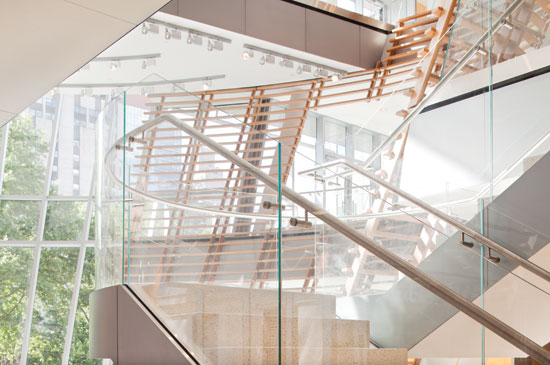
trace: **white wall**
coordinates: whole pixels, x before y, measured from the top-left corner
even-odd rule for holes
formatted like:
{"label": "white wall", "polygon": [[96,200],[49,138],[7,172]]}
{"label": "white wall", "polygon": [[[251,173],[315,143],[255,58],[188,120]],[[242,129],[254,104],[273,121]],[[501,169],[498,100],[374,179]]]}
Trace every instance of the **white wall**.
{"label": "white wall", "polygon": [[[550,317],[550,284],[521,268],[517,268],[512,273],[506,276],[486,292],[484,300],[486,310],[542,346],[550,341],[550,327],[548,321]],[[469,318],[464,314],[459,312],[415,346],[409,352],[409,357],[480,357],[481,332],[480,325]],[[527,355],[491,332],[486,330],[486,357],[526,357]],[[529,259],[549,271],[550,268],[550,244]],[[514,275],[524,278],[538,287],[527,284]],[[473,302],[480,305],[480,297]]]}
{"label": "white wall", "polygon": [[[433,202],[436,195],[438,199],[449,200],[471,196],[476,186],[488,183],[490,175],[490,149],[491,135],[489,127],[489,94],[485,93],[419,115],[412,125],[405,154],[401,186],[404,190]],[[550,132],[550,103],[548,97],[550,86],[550,74],[544,74],[539,76],[495,90],[493,94],[494,125],[492,137],[494,162],[493,173],[496,176],[520,157],[545,134]]]}

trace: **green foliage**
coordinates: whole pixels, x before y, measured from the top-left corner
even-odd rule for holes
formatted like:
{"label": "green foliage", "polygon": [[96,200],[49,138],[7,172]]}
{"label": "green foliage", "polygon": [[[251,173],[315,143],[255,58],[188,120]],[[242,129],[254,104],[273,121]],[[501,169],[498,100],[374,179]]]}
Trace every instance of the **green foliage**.
{"label": "green foliage", "polygon": [[5,200],[0,202],[0,240],[34,240],[36,235],[37,225],[39,217],[39,213],[40,203],[37,201],[25,201]]}
{"label": "green foliage", "polygon": [[69,240],[73,241],[81,239],[84,221],[86,206],[86,202],[58,201],[48,203],[44,233],[44,240]]}
{"label": "green foliage", "polygon": [[13,364],[17,363],[20,355],[21,343],[21,337],[26,303],[29,274],[33,258],[33,250],[29,248],[18,248],[4,247],[0,249],[0,364]]}
{"label": "green foliage", "polygon": [[10,122],[7,147],[4,173],[3,194],[44,194],[45,167],[49,146],[42,131],[34,128],[31,118],[26,116],[19,116]]}
{"label": "green foliage", "polygon": [[[65,334],[79,252],[79,248],[42,248],[32,322],[31,337],[28,359],[28,364],[60,364],[63,351]],[[0,364],[17,364],[20,356],[22,329],[27,299],[28,284],[33,258],[34,248],[0,248]],[[49,147],[43,132],[34,128],[30,118],[18,117],[10,123],[4,178],[3,194],[43,194],[46,160]],[[0,239],[35,240],[40,201],[16,201],[1,201],[0,208]],[[93,249],[87,249],[73,337],[73,344],[71,352],[71,364],[99,364],[97,360],[88,359],[88,296],[94,287],[94,262]],[[85,202],[48,202],[44,234],[44,240],[79,240],[82,234]]]}
{"label": "green foliage", "polygon": [[89,321],[89,295],[95,288],[95,265],[94,248],[87,248],[84,266],[77,312],[76,315],[71,354],[70,363],[75,364],[99,364],[100,360],[95,360],[88,358]]}

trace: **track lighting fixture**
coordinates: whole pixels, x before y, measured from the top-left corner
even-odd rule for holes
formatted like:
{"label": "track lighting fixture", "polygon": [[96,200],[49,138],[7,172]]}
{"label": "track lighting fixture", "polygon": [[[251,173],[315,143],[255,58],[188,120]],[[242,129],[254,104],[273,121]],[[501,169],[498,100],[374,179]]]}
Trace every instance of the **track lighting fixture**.
{"label": "track lighting fixture", "polygon": [[320,68],[317,68],[315,72],[314,71],[314,76],[317,77],[328,77],[328,71],[324,69]]}
{"label": "track lighting fixture", "polygon": [[298,75],[299,74],[306,73],[311,73],[312,71],[311,65],[305,64],[303,64],[298,66],[296,71]]}
{"label": "track lighting fixture", "polygon": [[334,82],[340,81],[342,79],[342,75],[338,73],[337,74],[333,74],[331,77],[331,80]]}
{"label": "track lighting fixture", "polygon": [[115,71],[119,69],[120,67],[120,61],[118,60],[113,60],[110,64],[109,68],[111,71]]}
{"label": "track lighting fixture", "polygon": [[223,42],[220,41],[212,38],[209,38],[207,47],[208,51],[219,50],[217,51],[222,51],[223,49]]}
{"label": "track lighting fixture", "polygon": [[204,80],[204,81],[202,85],[202,89],[206,91],[207,90],[211,87],[211,80],[208,79]]}
{"label": "track lighting fixture", "polygon": [[262,55],[259,61],[260,65],[263,65],[267,63],[270,64],[274,64],[275,62],[275,56],[269,54],[265,54],[263,55]]}
{"label": "track lighting fixture", "polygon": [[150,66],[155,66],[156,64],[156,62],[155,58],[147,58],[142,61],[142,66],[141,64],[142,69],[145,69]]}
{"label": "track lighting fixture", "polygon": [[144,34],[151,33],[158,34],[159,32],[159,27],[157,24],[149,23],[143,23],[141,30],[141,33]]}
{"label": "track lighting fixture", "polygon": [[202,38],[200,35],[194,34],[190,31],[187,38],[187,43],[189,44],[202,45]]}
{"label": "track lighting fixture", "polygon": [[294,62],[286,58],[284,58],[280,61],[279,65],[284,68],[293,68]]}
{"label": "track lighting fixture", "polygon": [[243,50],[242,56],[243,60],[247,60],[253,57],[254,56],[254,52],[252,50],[248,50],[248,49],[244,51]]}
{"label": "track lighting fixture", "polygon": [[338,75],[341,78],[348,73],[344,70],[321,64],[316,63],[312,61],[295,57],[296,56],[281,53],[268,49],[262,48],[249,44],[243,44],[243,59],[248,59],[253,57],[254,52],[259,52],[260,55],[259,60],[260,65],[270,64],[274,64],[276,60],[279,60],[279,65],[284,68],[293,68],[296,63],[296,74],[307,73],[312,73],[314,67],[317,68],[316,77],[329,77],[329,73]]}
{"label": "track lighting fixture", "polygon": [[181,40],[181,31],[174,29],[165,28],[165,39],[168,40],[172,39]]}

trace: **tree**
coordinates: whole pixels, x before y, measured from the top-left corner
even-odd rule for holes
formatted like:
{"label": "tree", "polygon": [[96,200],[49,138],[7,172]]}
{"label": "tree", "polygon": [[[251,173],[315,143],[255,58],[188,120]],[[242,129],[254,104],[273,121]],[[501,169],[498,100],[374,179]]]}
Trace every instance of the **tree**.
{"label": "tree", "polygon": [[[41,253],[36,295],[34,305],[28,363],[37,364],[59,364],[61,359],[79,249],[75,248],[42,248]],[[22,327],[27,299],[27,291],[34,249],[26,248],[7,247],[0,249],[0,364],[17,364],[20,356]],[[46,162],[49,147],[43,132],[33,127],[31,118],[19,117],[10,122],[3,189],[3,194],[43,194]],[[40,201],[1,201],[0,208],[0,239],[35,240]],[[88,295],[94,288],[94,249],[87,249],[73,337],[71,364],[97,364],[98,360],[88,359]],[[80,240],[83,228],[85,204],[81,202],[48,202],[44,232],[44,240]]]}

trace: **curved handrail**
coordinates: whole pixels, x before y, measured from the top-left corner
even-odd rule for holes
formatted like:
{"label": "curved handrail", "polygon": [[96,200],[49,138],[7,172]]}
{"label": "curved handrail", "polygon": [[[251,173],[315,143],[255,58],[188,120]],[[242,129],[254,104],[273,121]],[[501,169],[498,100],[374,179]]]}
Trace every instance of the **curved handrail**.
{"label": "curved handrail", "polygon": [[[117,150],[117,146],[123,145],[125,138],[124,136],[115,142],[111,148],[107,152],[105,158],[105,165],[108,166],[107,173],[112,180],[119,185],[124,187],[131,193],[144,198],[148,200],[167,205],[174,208],[211,214],[214,216],[223,216],[269,220],[278,220],[278,214],[271,215],[250,213],[232,212],[198,207],[192,205],[184,204],[156,197],[152,195],[136,189],[124,184],[124,182],[116,176],[112,170],[112,162],[115,156],[113,152]],[[163,120],[158,119],[143,125],[127,133],[126,138],[132,137],[137,135],[163,122]]]}
{"label": "curved handrail", "polygon": [[272,189],[280,189],[282,195],[312,214],[328,225],[353,241],[434,294],[486,327],[502,338],[539,361],[545,363],[550,363],[550,352],[546,350],[513,328],[458,294],[446,286],[428,275],[413,265],[407,262],[394,253],[387,250],[365,235],[349,227],[341,220],[284,185],[280,187],[277,181],[247,161],[241,158],[193,128],[181,122],[175,117],[171,115],[161,115],[152,121],[143,125],[136,130],[140,132],[165,120],[183,131],[191,137],[196,139],[215,152],[247,171],[250,175],[255,177]]}
{"label": "curved handrail", "polygon": [[498,243],[485,236],[432,206],[420,199],[402,190],[363,168],[343,159],[332,161],[301,172],[298,174],[305,174],[339,165],[343,165],[352,170],[366,177],[370,180],[384,187],[399,196],[409,201],[424,210],[432,214],[438,218],[478,241],[483,243],[490,248],[501,254],[527,270],[544,279],[550,282],[550,272],[531,262],[502,246]]}
{"label": "curved handrail", "polygon": [[[105,163],[108,176],[119,186],[124,186],[130,192],[145,199],[172,207],[178,209],[186,210],[231,217],[261,219],[274,221],[278,219],[278,214],[271,215],[252,213],[245,213],[203,208],[197,206],[176,202],[171,200],[163,199],[134,188],[125,183],[119,178],[115,174],[112,169],[112,162],[114,159],[114,153],[124,142],[124,137],[120,137],[106,153]],[[359,215],[352,215],[340,217],[343,221],[351,220],[364,219],[381,218],[405,215],[413,216],[414,213],[423,211],[420,209],[414,209],[406,211],[400,209],[393,212],[385,212],[371,213]],[[163,121],[159,121],[154,123],[151,122],[143,125],[127,133],[125,138],[134,137],[149,129],[154,127]],[[291,218],[291,216],[283,216],[286,219]],[[297,217],[294,214],[292,217]],[[455,202],[458,204],[462,202]]]}

